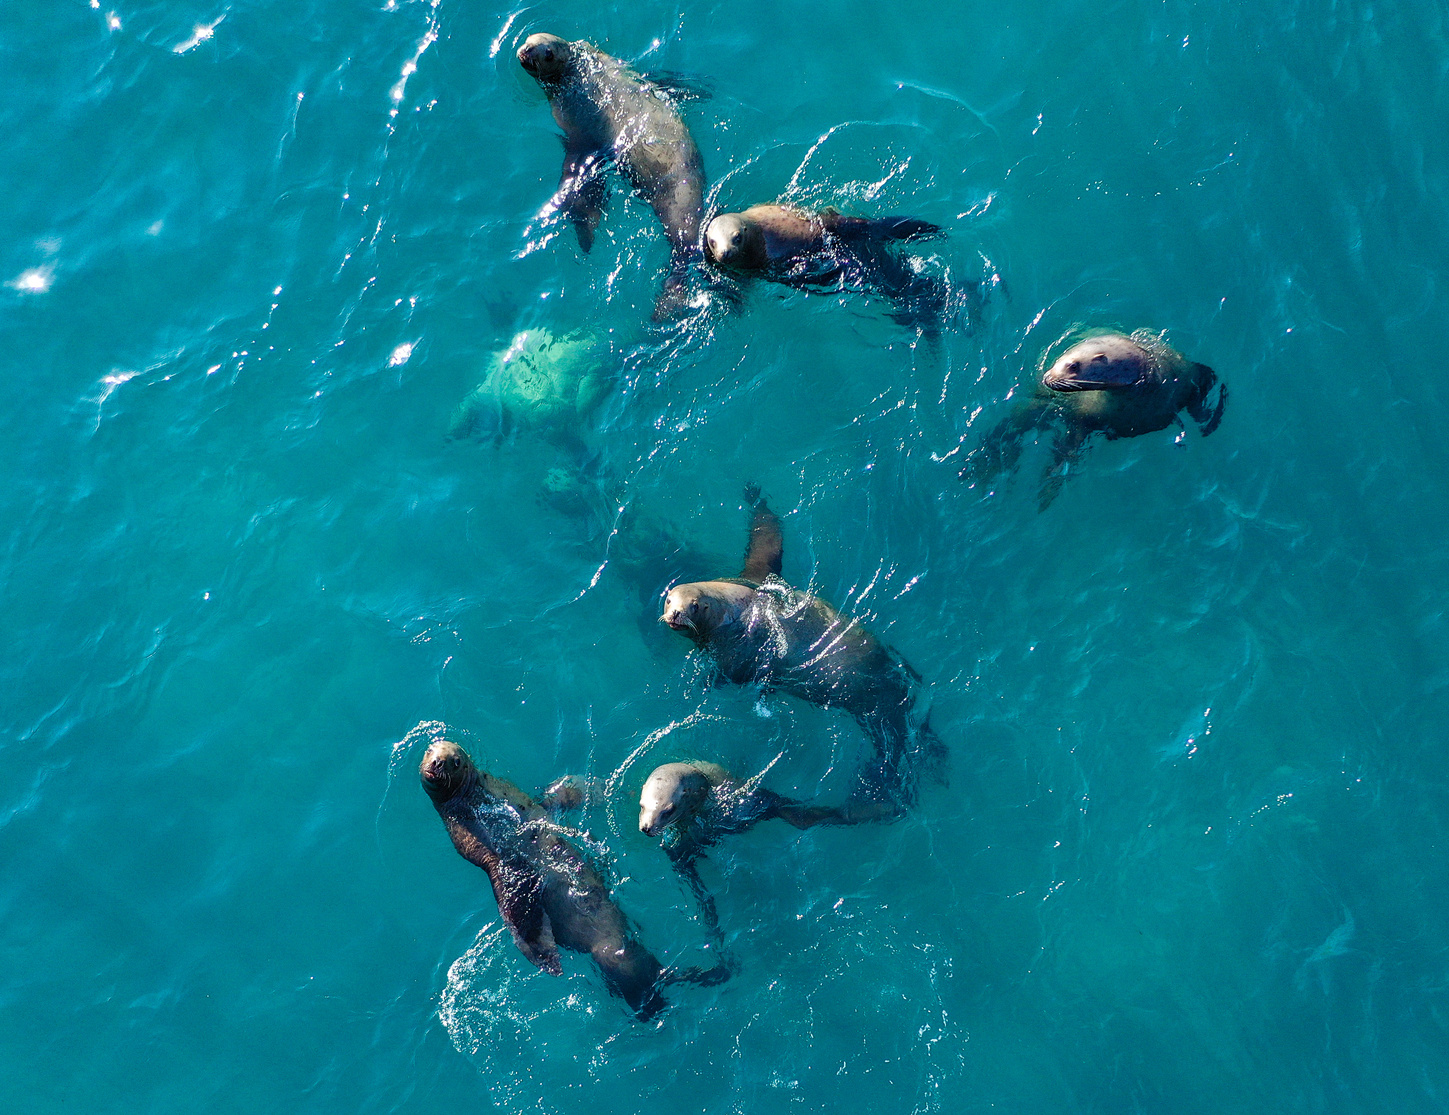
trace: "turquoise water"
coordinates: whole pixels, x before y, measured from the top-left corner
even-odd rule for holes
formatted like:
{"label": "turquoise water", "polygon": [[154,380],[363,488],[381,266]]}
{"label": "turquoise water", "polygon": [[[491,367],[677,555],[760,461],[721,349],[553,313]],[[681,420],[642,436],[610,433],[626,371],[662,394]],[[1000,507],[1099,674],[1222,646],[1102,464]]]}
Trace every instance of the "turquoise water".
{"label": "turquoise water", "polygon": [[[4,356],[0,851],[0,1107],[7,1111],[1417,1112],[1449,1105],[1449,767],[1442,750],[1449,695],[1441,358],[1449,258],[1449,29],[1442,5],[1164,3],[557,5],[511,9],[472,3],[11,2],[0,8],[4,135],[0,344]],[[582,817],[647,945],[669,963],[701,963],[704,931],[660,851],[633,828],[635,794],[655,760],[707,757],[801,797],[845,793],[862,738],[848,719],[783,698],[709,687],[703,665],[653,619],[664,584],[737,569],[752,479],[786,519],[785,575],[862,616],[924,674],[951,777],[900,824],[796,833],[775,822],[721,845],[704,866],[741,973],[723,988],[677,988],[657,1024],[637,1024],[577,955],[559,980],[532,970],[508,941],[482,874],[455,855],[415,776],[424,740],[442,724],[495,772],[531,789],[567,772],[614,779],[615,796]],[[661,337],[644,328],[668,253],[650,211],[619,189],[592,255],[534,218],[556,183],[560,152],[543,98],[512,57],[533,30],[589,39],[641,66],[703,77],[715,95],[685,108],[719,204],[737,208],[783,194],[945,223],[931,266],[954,275],[1001,274],[978,329],[929,343],[890,321],[879,302],[754,290],[745,311]],[[1043,450],[990,494],[955,480],[962,459],[1057,339],[1077,323],[1157,329],[1231,385],[1222,429],[1095,444],[1045,514],[1034,498]],[[500,445],[445,439],[451,412],[519,328],[611,329],[625,378],[576,446],[524,431]],[[539,498],[543,477],[584,457],[603,491],[590,509]]]}

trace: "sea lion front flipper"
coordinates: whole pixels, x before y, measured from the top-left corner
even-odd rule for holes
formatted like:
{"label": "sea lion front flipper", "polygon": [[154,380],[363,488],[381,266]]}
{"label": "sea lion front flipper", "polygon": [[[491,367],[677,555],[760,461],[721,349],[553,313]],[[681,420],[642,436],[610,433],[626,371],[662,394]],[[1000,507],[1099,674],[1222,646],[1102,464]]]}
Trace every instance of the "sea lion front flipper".
{"label": "sea lion front flipper", "polygon": [[779,576],[782,570],[783,540],[780,519],[768,507],[757,485],[750,484],[745,491],[745,499],[752,507],[753,512],[744,570],[741,574],[742,579],[762,584],[771,574]]}
{"label": "sea lion front flipper", "polygon": [[1217,380],[1216,373],[1205,365],[1195,364],[1192,369],[1194,374],[1205,380],[1207,385],[1201,400],[1191,405],[1187,408],[1190,415],[1199,425],[1202,436],[1206,437],[1216,430],[1221,421],[1228,396],[1228,389],[1226,383],[1219,383],[1219,397],[1216,406],[1210,411],[1207,404],[1207,397],[1213,385]]}
{"label": "sea lion front flipper", "polygon": [[562,969],[551,923],[542,903],[543,878],[535,871],[498,860],[487,869],[501,916],[511,932],[518,948],[531,963],[550,974],[561,975]]}
{"label": "sea lion front flipper", "polygon": [[557,780],[539,795],[537,799],[538,804],[555,814],[571,811],[579,808],[584,804],[585,796],[593,786],[594,780],[575,775],[568,775]]}
{"label": "sea lion front flipper", "polygon": [[969,455],[958,476],[974,485],[989,483],[1002,473],[1014,469],[1019,461],[1026,436],[1044,426],[1050,421],[1053,411],[1044,399],[1033,397],[1006,416],[984,436],[980,445]]}
{"label": "sea lion front flipper", "polygon": [[918,218],[903,216],[891,216],[880,218],[847,217],[831,211],[822,211],[821,215],[828,231],[844,240],[867,239],[878,242],[914,240],[932,238],[945,235],[946,231],[942,226]]}
{"label": "sea lion front flipper", "polygon": [[675,71],[652,71],[640,75],[643,81],[666,95],[670,100],[682,103],[691,101],[711,99],[714,95],[713,87],[705,80]]}
{"label": "sea lion front flipper", "polygon": [[688,885],[698,904],[707,935],[712,945],[723,950],[723,938],[714,897],[705,885],[697,870],[698,846],[691,840],[683,840],[665,850],[675,869]]}
{"label": "sea lion front flipper", "polygon": [[604,176],[607,159],[605,151],[573,143],[569,137],[564,137],[565,152],[559,187],[544,212],[561,212],[574,224],[582,251],[587,253],[591,250],[595,232],[602,219],[604,206],[607,200],[607,182]]}
{"label": "sea lion front flipper", "polygon": [[1039,491],[1038,512],[1043,512],[1049,507],[1060,491],[1071,465],[1078,460],[1090,434],[1076,427],[1069,427],[1053,440],[1053,458],[1044,471]]}

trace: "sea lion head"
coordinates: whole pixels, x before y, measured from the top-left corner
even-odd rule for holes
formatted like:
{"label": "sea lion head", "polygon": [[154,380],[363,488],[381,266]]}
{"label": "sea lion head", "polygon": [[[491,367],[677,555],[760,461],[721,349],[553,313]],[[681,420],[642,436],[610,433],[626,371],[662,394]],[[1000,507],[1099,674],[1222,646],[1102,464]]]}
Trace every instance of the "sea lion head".
{"label": "sea lion head", "polygon": [[571,43],[557,36],[544,33],[537,33],[528,37],[518,52],[518,59],[524,70],[541,82],[556,82],[562,79],[571,61]]}
{"label": "sea lion head", "polygon": [[1043,374],[1042,383],[1049,389],[1061,392],[1131,388],[1142,384],[1155,377],[1158,371],[1158,362],[1151,352],[1131,337],[1118,333],[1103,333],[1074,344]]}
{"label": "sea lion head", "polygon": [[759,227],[740,213],[725,213],[715,217],[708,225],[705,238],[708,255],[715,264],[728,267],[757,266],[762,265],[763,241]]}
{"label": "sea lion head", "polygon": [[[674,586],[666,595],[661,620],[674,630],[689,637],[702,646],[720,626],[737,616],[740,602],[732,599],[733,594],[722,590],[735,587],[713,582],[701,582]],[[754,591],[738,585],[742,595]]]}
{"label": "sea lion head", "polygon": [[466,790],[477,780],[478,771],[468,755],[457,744],[447,740],[437,740],[429,746],[423,757],[419,770],[424,789],[434,802],[445,802]]}
{"label": "sea lion head", "polygon": [[670,763],[659,766],[649,775],[641,791],[639,829],[645,836],[656,837],[670,824],[683,824],[696,814],[710,793],[711,783],[703,771],[690,763]]}

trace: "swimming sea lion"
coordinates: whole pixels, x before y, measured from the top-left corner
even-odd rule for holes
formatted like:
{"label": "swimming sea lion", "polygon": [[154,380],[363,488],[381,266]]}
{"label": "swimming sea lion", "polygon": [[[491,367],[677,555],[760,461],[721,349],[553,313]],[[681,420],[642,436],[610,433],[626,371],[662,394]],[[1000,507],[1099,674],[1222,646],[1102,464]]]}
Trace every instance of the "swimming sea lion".
{"label": "swimming sea lion", "polygon": [[612,162],[660,218],[671,246],[671,271],[656,306],[656,319],[678,310],[685,300],[688,270],[702,258],[699,236],[705,186],[700,153],[686,125],[660,83],[643,78],[619,60],[582,41],[570,42],[550,34],[533,34],[517,52],[522,67],[537,80],[549,100],[555,120],[564,133],[564,163],[559,187],[548,208],[566,214],[574,223],[582,250],[589,252],[607,197],[606,168]]}
{"label": "swimming sea lion", "polygon": [[946,294],[942,282],[923,272],[895,250],[896,244],[945,234],[940,226],[916,218],[896,216],[872,219],[846,216],[831,208],[812,210],[781,204],[764,204],[713,217],[706,230],[706,252],[714,264],[741,274],[802,288],[870,289],[899,303],[897,319],[908,323],[920,318],[939,318],[944,311]]}
{"label": "swimming sea lion", "polygon": [[711,654],[722,680],[782,689],[816,705],[850,711],[875,745],[877,765],[862,772],[860,789],[872,798],[883,792],[900,809],[914,803],[917,765],[939,771],[945,748],[925,723],[917,724],[912,716],[921,676],[852,617],[844,616],[818,597],[794,588],[781,579],[783,547],[780,521],[753,487],[745,495],[754,510],[745,567],[738,577],[679,585],[667,592],[661,620]]}
{"label": "swimming sea lion", "polygon": [[[664,970],[657,959],[631,936],[626,917],[612,899],[604,880],[579,851],[560,836],[545,807],[515,786],[478,769],[459,745],[442,739],[429,746],[419,767],[423,786],[438,811],[459,854],[488,873],[500,913],[521,952],[536,966],[555,976],[562,973],[558,947],[591,954],[611,992],[622,997],[641,1019],[649,1019],[667,1004],[658,991],[663,984],[681,981],[717,983],[728,977],[728,968]],[[549,793],[567,793],[561,784]]]}
{"label": "swimming sea lion", "polygon": [[819,825],[848,825],[896,817],[893,806],[870,802],[851,802],[839,807],[806,805],[758,785],[758,778],[741,782],[720,766],[702,760],[662,764],[648,776],[641,791],[639,829],[646,836],[663,836],[662,848],[696,896],[711,937],[723,947],[715,902],[699,875],[695,860],[724,836],[745,832],[762,821],[778,817],[800,830]]}
{"label": "swimming sea lion", "polygon": [[[1049,426],[1057,427],[1052,460],[1044,471],[1039,496],[1039,509],[1046,510],[1060,489],[1068,466],[1077,460],[1094,434],[1101,433],[1108,440],[1141,435],[1182,423],[1179,412],[1185,409],[1207,437],[1219,426],[1229,392],[1209,366],[1189,361],[1165,343],[1161,336],[1144,330],[1129,335],[1108,331],[1093,332],[1070,347],[1041,375],[1040,388],[1016,410],[989,432],[960,475],[974,483],[986,483],[1017,464],[1026,435]],[[1206,399],[1215,385],[1221,386],[1216,405],[1210,408]]]}

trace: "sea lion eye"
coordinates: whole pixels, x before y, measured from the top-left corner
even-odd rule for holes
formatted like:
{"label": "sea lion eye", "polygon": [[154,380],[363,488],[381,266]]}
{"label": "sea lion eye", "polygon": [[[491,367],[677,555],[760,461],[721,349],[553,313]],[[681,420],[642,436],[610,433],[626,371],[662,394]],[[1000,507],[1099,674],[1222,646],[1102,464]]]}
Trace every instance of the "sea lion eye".
{"label": "sea lion eye", "polygon": [[1067,365],[1067,370],[1070,372],[1075,373],[1081,369],[1080,361],[1074,360]]}

